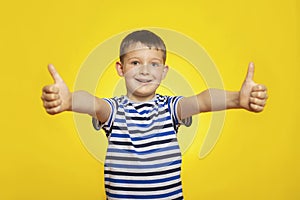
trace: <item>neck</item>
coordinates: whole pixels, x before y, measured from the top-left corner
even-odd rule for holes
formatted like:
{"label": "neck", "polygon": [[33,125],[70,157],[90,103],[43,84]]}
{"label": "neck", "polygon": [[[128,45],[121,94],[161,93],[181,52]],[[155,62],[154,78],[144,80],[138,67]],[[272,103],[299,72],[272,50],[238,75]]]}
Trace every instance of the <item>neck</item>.
{"label": "neck", "polygon": [[146,102],[152,100],[155,96],[155,94],[150,95],[146,96],[140,96],[132,94],[127,93],[127,97],[132,101],[137,102]]}

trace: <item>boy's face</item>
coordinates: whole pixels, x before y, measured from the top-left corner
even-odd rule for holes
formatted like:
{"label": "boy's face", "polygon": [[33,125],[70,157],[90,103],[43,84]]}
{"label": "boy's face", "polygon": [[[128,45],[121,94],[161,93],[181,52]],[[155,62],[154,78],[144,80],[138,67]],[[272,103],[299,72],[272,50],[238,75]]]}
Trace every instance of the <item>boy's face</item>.
{"label": "boy's face", "polygon": [[131,45],[128,49],[122,63],[117,62],[116,67],[119,75],[125,78],[127,93],[127,95],[131,100],[140,102],[145,101],[152,99],[155,95],[157,89],[161,82],[165,77],[168,71],[168,66],[164,65],[163,55],[162,51],[155,48],[150,48],[140,43]]}

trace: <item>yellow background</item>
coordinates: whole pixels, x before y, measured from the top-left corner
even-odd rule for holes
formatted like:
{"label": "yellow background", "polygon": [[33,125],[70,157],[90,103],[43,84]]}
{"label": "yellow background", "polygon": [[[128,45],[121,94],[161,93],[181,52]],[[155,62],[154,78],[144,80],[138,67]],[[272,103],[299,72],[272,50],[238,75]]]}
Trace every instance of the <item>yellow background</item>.
{"label": "yellow background", "polygon": [[270,98],[265,111],[259,115],[240,110],[228,110],[222,135],[213,151],[201,161],[198,157],[200,144],[196,141],[183,157],[183,168],[182,172],[184,193],[187,200],[194,199],[273,199],[292,200],[300,199],[299,185],[300,179],[300,142],[299,129],[297,125],[299,108],[299,77],[300,70],[299,15],[300,7],[296,0],[274,1],[251,0],[207,1],[163,1],[159,0],[145,1],[57,1],[29,1],[9,1],[1,2],[0,10],[1,86],[1,129],[0,150],[1,154],[0,173],[0,199],[7,200],[69,199],[88,200],[104,199],[103,174],[103,166],[89,154],[82,144],[75,129],[72,113],[66,113],[51,117],[44,112],[40,98],[42,87],[52,82],[46,67],[48,63],[54,63],[66,83],[72,88],[80,66],[87,56],[96,46],[110,37],[121,32],[142,27],[155,27],[168,28],[182,33],[194,39],[205,48],[218,67],[227,89],[238,90],[244,78],[248,62],[253,60],[256,64],[255,80],[268,85]]}

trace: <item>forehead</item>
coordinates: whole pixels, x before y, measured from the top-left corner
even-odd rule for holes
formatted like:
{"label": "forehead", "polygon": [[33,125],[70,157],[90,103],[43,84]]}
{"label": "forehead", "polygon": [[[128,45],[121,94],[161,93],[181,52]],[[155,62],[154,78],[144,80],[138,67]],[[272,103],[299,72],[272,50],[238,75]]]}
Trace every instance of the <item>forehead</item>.
{"label": "forehead", "polygon": [[124,59],[128,59],[134,57],[142,58],[146,59],[149,58],[154,58],[163,60],[163,51],[160,49],[156,47],[152,46],[148,46],[139,42],[140,43],[135,43],[130,45],[129,47],[125,49],[124,55]]}

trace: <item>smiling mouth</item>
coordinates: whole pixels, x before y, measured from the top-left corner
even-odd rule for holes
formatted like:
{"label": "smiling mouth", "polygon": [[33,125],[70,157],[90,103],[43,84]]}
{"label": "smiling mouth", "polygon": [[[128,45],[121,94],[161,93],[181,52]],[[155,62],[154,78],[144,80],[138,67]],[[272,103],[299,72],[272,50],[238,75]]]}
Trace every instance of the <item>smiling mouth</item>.
{"label": "smiling mouth", "polygon": [[143,79],[137,79],[135,80],[141,83],[149,83],[153,80]]}

